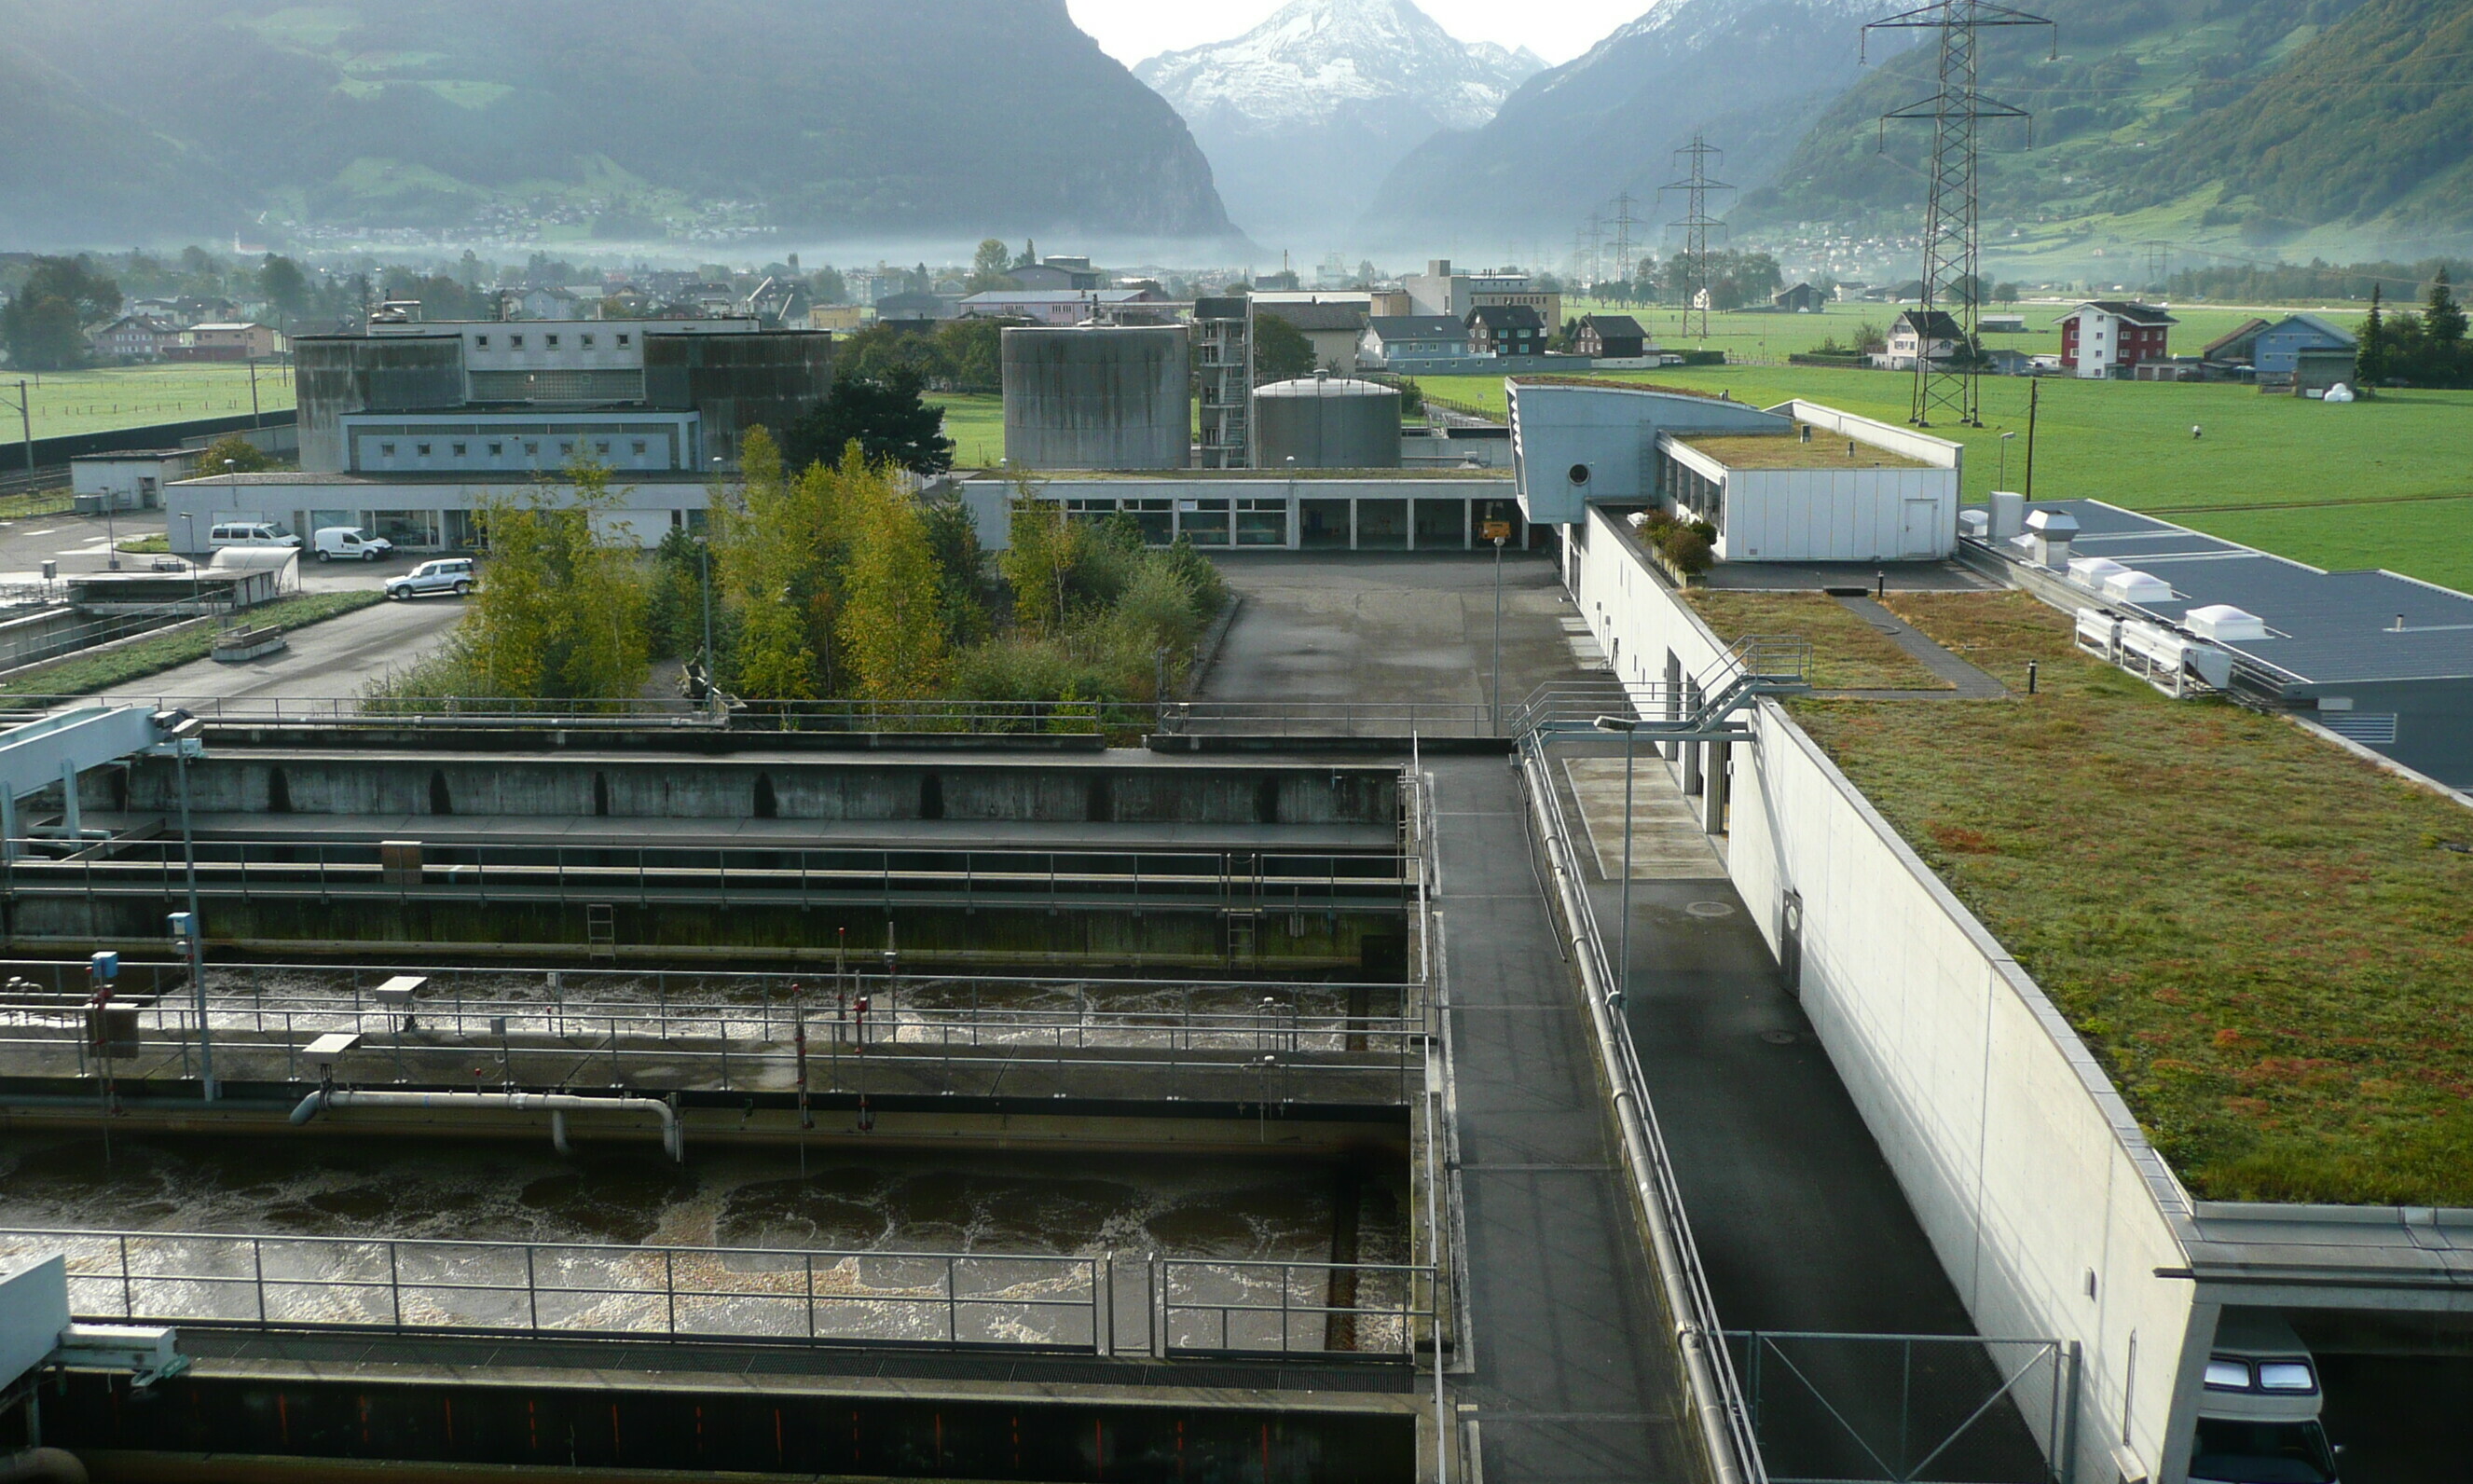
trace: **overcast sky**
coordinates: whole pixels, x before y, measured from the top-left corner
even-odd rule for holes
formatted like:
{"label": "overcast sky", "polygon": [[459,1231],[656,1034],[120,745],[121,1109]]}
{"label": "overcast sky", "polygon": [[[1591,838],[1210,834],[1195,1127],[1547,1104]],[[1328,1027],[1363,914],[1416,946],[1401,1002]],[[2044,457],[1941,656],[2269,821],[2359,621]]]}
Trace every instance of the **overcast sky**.
{"label": "overcast sky", "polygon": [[[1469,41],[1491,40],[1514,49],[1525,45],[1555,65],[1573,59],[1618,27],[1651,9],[1652,0],[1538,0],[1526,5],[1506,5],[1501,0],[1420,0],[1426,12],[1455,36]],[[1071,16],[1112,55],[1129,66],[1160,52],[1232,38],[1256,25],[1281,8],[1282,0],[1068,0]]]}

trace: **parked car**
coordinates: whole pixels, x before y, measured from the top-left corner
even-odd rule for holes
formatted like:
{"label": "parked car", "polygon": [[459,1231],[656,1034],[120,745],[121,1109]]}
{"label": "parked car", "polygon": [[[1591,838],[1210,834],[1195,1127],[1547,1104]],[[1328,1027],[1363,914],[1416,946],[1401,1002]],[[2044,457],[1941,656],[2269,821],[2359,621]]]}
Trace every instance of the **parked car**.
{"label": "parked car", "polygon": [[314,547],[317,560],[323,562],[337,560],[379,561],[393,554],[395,549],[391,541],[351,527],[329,527],[317,530],[314,536]]}
{"label": "parked car", "polygon": [[300,537],[289,533],[280,523],[256,521],[228,521],[215,523],[209,529],[209,549],[232,547],[288,547],[298,549],[303,544]]}
{"label": "parked car", "polygon": [[436,560],[420,563],[412,572],[389,579],[383,586],[388,597],[396,600],[445,593],[460,597],[469,593],[475,584],[474,564],[470,558]]}
{"label": "parked car", "polygon": [[2197,1409],[2197,1430],[2187,1477],[2195,1484],[2337,1484],[2340,1448],[2330,1446],[2321,1423],[2322,1392],[2314,1357],[2287,1321],[2269,1310],[2227,1308],[2220,1319]]}

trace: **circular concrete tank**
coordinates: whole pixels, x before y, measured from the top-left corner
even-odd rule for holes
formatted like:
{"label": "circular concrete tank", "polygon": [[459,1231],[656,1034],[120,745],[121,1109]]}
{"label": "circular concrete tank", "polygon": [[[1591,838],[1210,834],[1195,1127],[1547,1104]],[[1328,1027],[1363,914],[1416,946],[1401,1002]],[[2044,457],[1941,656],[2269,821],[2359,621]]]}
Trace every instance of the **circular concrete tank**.
{"label": "circular concrete tank", "polygon": [[1396,389],[1367,381],[1320,375],[1260,388],[1254,395],[1261,467],[1268,470],[1288,467],[1352,469],[1395,468],[1402,465],[1401,395]]}
{"label": "circular concrete tank", "polygon": [[1185,326],[1008,327],[1002,333],[1001,363],[1007,460],[1033,470],[1131,470],[1186,468],[1191,460],[1190,342]]}

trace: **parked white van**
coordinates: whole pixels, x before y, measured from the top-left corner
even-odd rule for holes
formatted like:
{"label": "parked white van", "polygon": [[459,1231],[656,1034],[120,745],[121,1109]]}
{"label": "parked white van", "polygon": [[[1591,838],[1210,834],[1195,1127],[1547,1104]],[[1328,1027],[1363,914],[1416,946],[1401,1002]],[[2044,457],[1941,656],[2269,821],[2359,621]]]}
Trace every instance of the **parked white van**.
{"label": "parked white van", "polygon": [[2228,1307],[2222,1313],[2205,1370],[2188,1479],[2201,1484],[2338,1484],[2338,1460],[2320,1423],[2323,1396],[2316,1361],[2287,1321],[2270,1311]]}
{"label": "parked white van", "polygon": [[313,542],[316,558],[319,562],[343,561],[376,562],[391,556],[395,549],[391,541],[351,527],[328,527],[316,530]]}
{"label": "parked white van", "polygon": [[300,537],[290,533],[279,523],[261,521],[228,521],[216,523],[209,528],[209,549],[231,547],[288,547],[298,549],[303,544]]}

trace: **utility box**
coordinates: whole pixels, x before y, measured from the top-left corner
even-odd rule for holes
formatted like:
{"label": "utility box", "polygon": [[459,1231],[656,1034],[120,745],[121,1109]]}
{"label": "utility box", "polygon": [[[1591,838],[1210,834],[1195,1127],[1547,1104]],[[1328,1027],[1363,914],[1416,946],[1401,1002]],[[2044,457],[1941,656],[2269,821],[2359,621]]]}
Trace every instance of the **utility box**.
{"label": "utility box", "polygon": [[417,841],[384,841],[379,846],[382,879],[385,885],[402,887],[417,887],[422,883],[422,844]]}

